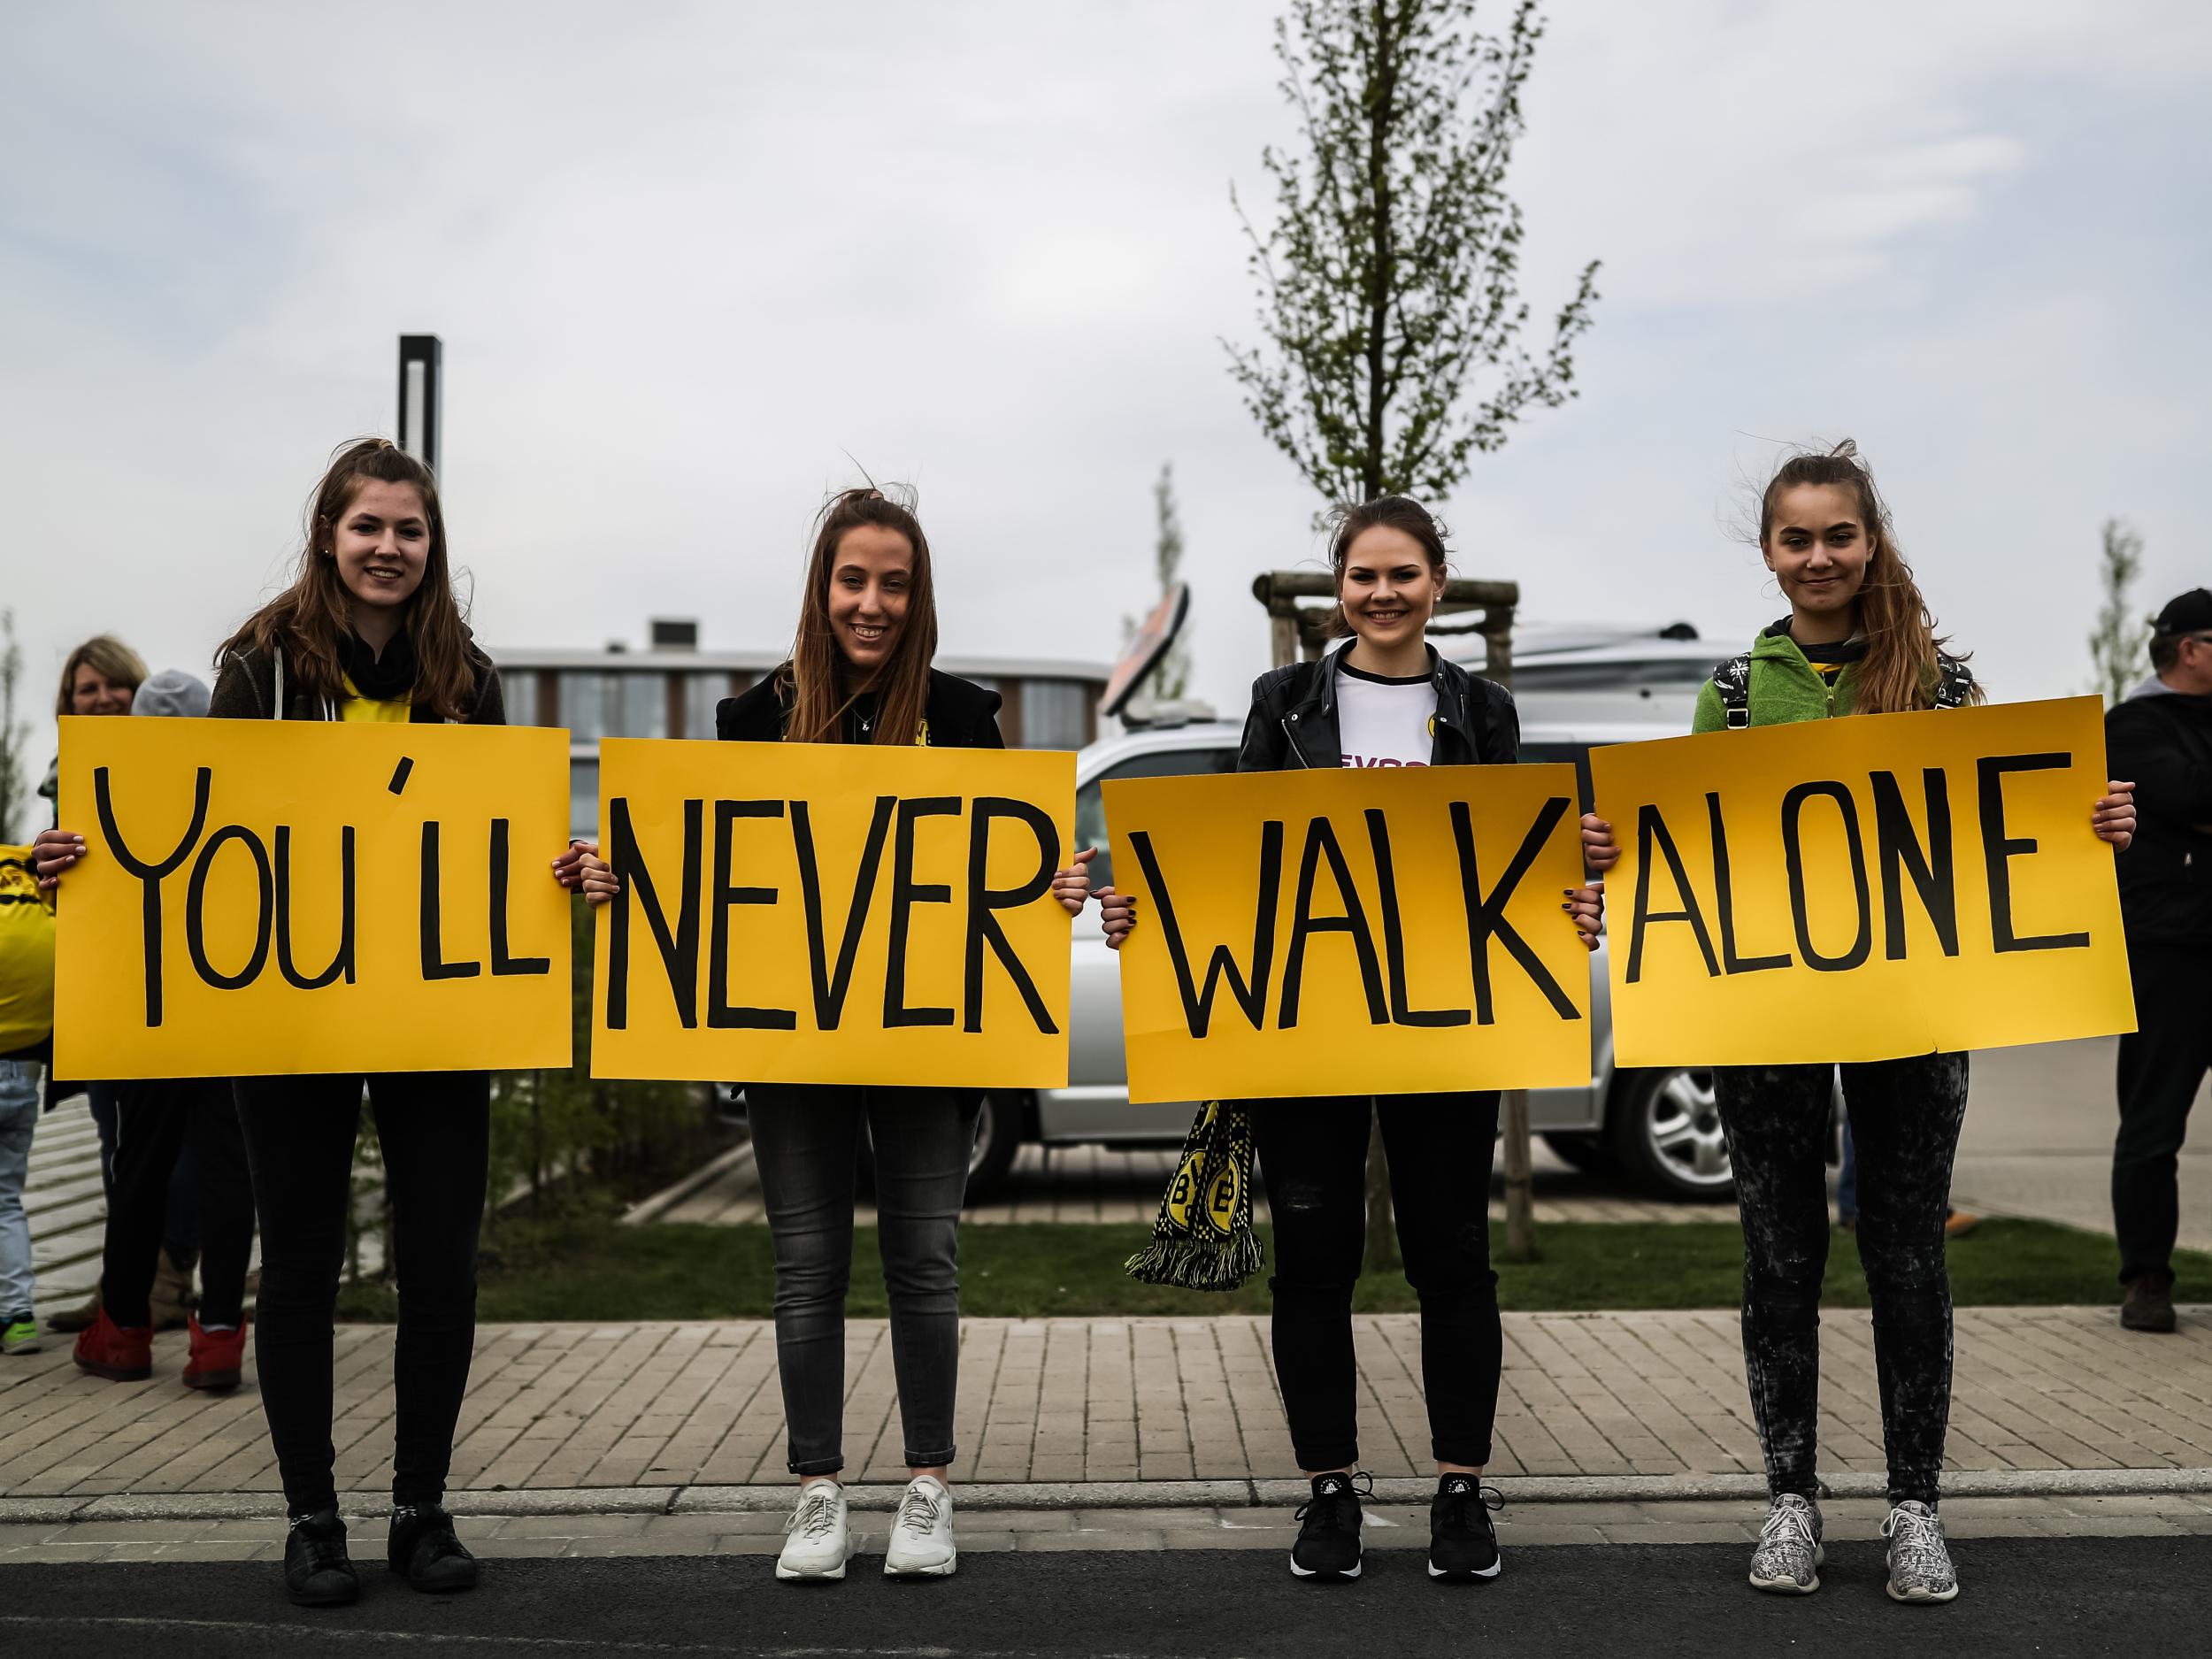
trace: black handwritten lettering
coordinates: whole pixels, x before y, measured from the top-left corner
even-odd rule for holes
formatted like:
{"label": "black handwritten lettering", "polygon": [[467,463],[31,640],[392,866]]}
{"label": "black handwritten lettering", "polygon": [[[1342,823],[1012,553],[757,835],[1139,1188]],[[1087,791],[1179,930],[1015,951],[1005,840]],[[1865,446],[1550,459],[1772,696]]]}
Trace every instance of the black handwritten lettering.
{"label": "black handwritten lettering", "polygon": [[[966,1032],[982,1031],[984,949],[987,943],[1013,981],[1040,1033],[1056,1035],[1058,1030],[1024,964],[1008,941],[995,913],[1001,909],[1018,909],[1040,898],[1050,888],[1061,849],[1056,827],[1047,813],[1030,803],[1002,797],[980,796],[972,803],[968,878],[968,906],[964,982]],[[1036,839],[1041,859],[1037,872],[1010,889],[993,889],[987,886],[988,850],[991,823],[1001,818],[1015,819],[1026,826]]]}
{"label": "black handwritten lettering", "polygon": [[1712,839],[1716,886],[1716,910],[1721,938],[1722,958],[1726,972],[1732,974],[1787,967],[1791,959],[1786,953],[1746,957],[1738,956],[1732,872],[1724,818],[1717,791],[1706,794]]}
{"label": "black handwritten lettering", "polygon": [[[266,846],[250,830],[234,825],[220,828],[208,839],[195,864],[188,890],[186,935],[189,956],[202,980],[219,989],[239,989],[252,983],[265,967],[272,941],[273,896],[273,874]],[[234,839],[248,849],[255,863],[257,888],[257,941],[242,972],[226,975],[214,968],[206,954],[204,938],[204,902],[206,885],[215,857],[224,845]]]}
{"label": "black handwritten lettering", "polygon": [[[1870,956],[1871,942],[1871,904],[1864,850],[1855,803],[1848,788],[1839,782],[1823,780],[1796,784],[1784,795],[1781,815],[1789,895],[1798,949],[1807,965],[1822,972],[1840,972],[1861,966]],[[1806,803],[1817,797],[1833,800],[1838,807],[1848,845],[1857,914],[1856,926],[1851,945],[1839,956],[1824,955],[1811,941],[1801,828],[1801,811]]]}
{"label": "black handwritten lettering", "polygon": [[1566,797],[1551,797],[1545,803],[1502,876],[1486,896],[1482,893],[1470,809],[1467,802],[1452,802],[1450,810],[1459,859],[1463,901],[1466,912],[1477,1024],[1486,1025],[1494,1023],[1487,946],[1494,936],[1563,1020],[1579,1019],[1580,1014],[1536,954],[1504,916],[1505,909],[1520,880],[1525,876],[1571,803]]}
{"label": "black handwritten lettering", "polygon": [[611,862],[622,890],[609,906],[609,967],[605,994],[606,1023],[610,1030],[626,1029],[630,917],[633,905],[641,906],[655,939],[682,1028],[697,1028],[699,898],[702,878],[703,804],[701,799],[687,799],[683,805],[684,848],[679,889],[680,904],[672,934],[636,841],[627,797],[616,796],[609,803]]}
{"label": "black handwritten lettering", "polygon": [[[1297,1025],[1305,951],[1311,935],[1341,932],[1350,936],[1356,953],[1371,1023],[1379,1025],[1390,1023],[1380,967],[1364,910],[1332,823],[1323,816],[1310,819],[1302,854],[1294,909],[1283,975],[1278,1024],[1279,1030],[1289,1031]],[[1316,916],[1312,909],[1318,862],[1325,856],[1344,908],[1340,914]]]}
{"label": "black handwritten lettering", "polygon": [[1909,873],[1946,956],[1960,956],[1951,818],[1946,776],[1940,767],[1924,769],[1924,791],[1928,827],[1928,845],[1924,854],[1915,833],[1896,776],[1886,770],[1871,772],[1877,842],[1877,861],[1880,864],[1885,919],[1885,956],[1891,960],[1903,960],[1907,955],[1901,875]]}
{"label": "black handwritten lettering", "polygon": [[447,962],[442,958],[440,849],[441,825],[433,820],[422,826],[420,847],[419,941],[421,978],[430,981],[476,977],[482,972],[482,963],[472,961]]}
{"label": "black handwritten lettering", "polygon": [[2037,851],[2038,841],[2031,837],[2008,837],[2005,834],[2003,780],[2008,772],[2067,769],[2072,764],[2072,754],[2061,752],[1984,757],[1978,761],[1978,805],[1994,947],[1998,953],[2086,948],[2090,941],[2087,932],[2022,937],[2015,934],[2009,859]]}
{"label": "black handwritten lettering", "polygon": [[778,892],[772,887],[733,885],[730,880],[734,823],[741,818],[782,818],[785,803],[780,800],[718,800],[715,804],[714,883],[711,902],[707,1025],[712,1029],[795,1029],[796,1010],[729,1004],[725,999],[728,979],[731,907],[742,904],[774,904]]}
{"label": "black handwritten lettering", "polygon": [[509,951],[510,820],[496,818],[491,822],[489,849],[489,934],[491,972],[494,977],[544,975],[550,972],[549,957],[515,957]]}
{"label": "black handwritten lettering", "polygon": [[356,831],[350,825],[341,827],[339,944],[328,966],[311,978],[301,973],[294,961],[292,927],[291,828],[279,825],[274,838],[275,930],[277,960],[282,978],[296,989],[313,990],[333,983],[342,972],[346,984],[356,984]]}
{"label": "black handwritten lettering", "polygon": [[204,766],[196,770],[192,815],[188,830],[173,852],[157,863],[149,863],[134,856],[123,840],[112,809],[108,767],[94,769],[95,807],[104,838],[120,866],[142,883],[142,923],[144,968],[145,1023],[149,1028],[159,1027],[163,1021],[161,882],[182,864],[204,830],[208,809],[211,778],[211,769]]}
{"label": "black handwritten lettering", "polygon": [[1133,830],[1128,839],[1143,876],[1145,889],[1157,907],[1163,935],[1176,978],[1188,1031],[1194,1039],[1208,1035],[1217,987],[1225,979],[1231,995],[1255,1031],[1263,1028],[1272,964],[1285,836],[1284,822],[1270,818],[1262,825],[1257,896],[1248,971],[1240,972],[1227,945],[1216,944],[1208,961],[1202,990],[1194,985],[1189,957],[1167,884],[1148,832]]}
{"label": "black handwritten lettering", "polygon": [[913,905],[923,902],[950,903],[951,891],[949,884],[918,884],[912,881],[916,822],[926,817],[958,815],[963,803],[956,795],[902,799],[896,813],[887,960],[883,1007],[883,1024],[887,1029],[954,1025],[955,1010],[949,1007],[909,1007],[906,1002],[906,953]]}
{"label": "black handwritten lettering", "polygon": [[1392,1019],[1394,1024],[1416,1027],[1454,1027],[1467,1025],[1472,1016],[1468,1009],[1417,1010],[1410,1008],[1402,918],[1400,909],[1386,813],[1371,807],[1364,814],[1378,872],[1379,905],[1383,924]]}
{"label": "black handwritten lettering", "polygon": [[856,874],[833,971],[828,967],[821,880],[808,802],[795,800],[790,804],[791,822],[808,933],[812,989],[817,1029],[826,1032],[839,1029],[886,842],[897,802],[895,796],[883,795],[876,798],[868,834]]}
{"label": "black handwritten lettering", "polygon": [[[1662,922],[1686,922],[1691,927],[1710,977],[1719,977],[1722,972],[1694,888],[1686,875],[1680,856],[1656,803],[1646,803],[1639,810],[1639,864],[1629,955],[1624,972],[1625,983],[1640,983],[1647,926]],[[1655,911],[1650,909],[1650,888],[1655,851],[1665,859],[1683,908],[1678,910]]]}

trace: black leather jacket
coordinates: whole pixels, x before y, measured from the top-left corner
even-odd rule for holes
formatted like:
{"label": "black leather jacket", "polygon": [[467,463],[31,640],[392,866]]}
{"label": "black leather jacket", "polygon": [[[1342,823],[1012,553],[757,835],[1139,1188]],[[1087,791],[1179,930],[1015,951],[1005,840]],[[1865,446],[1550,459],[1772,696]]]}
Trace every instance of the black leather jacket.
{"label": "black leather jacket", "polygon": [[[930,670],[926,715],[930,746],[942,748],[1002,748],[1005,746],[996,718],[1002,702],[1000,693],[933,669]],[[789,683],[785,664],[736,697],[721,701],[717,709],[717,737],[724,741],[781,741],[789,718]],[[847,712],[845,741],[861,743],[870,739],[864,722],[872,716],[873,702],[864,699]]]}
{"label": "black leather jacket", "polygon": [[[1235,769],[1241,772],[1340,767],[1342,759],[1336,703],[1335,652],[1323,658],[1274,670],[1256,679]],[[1432,645],[1428,649],[1437,701],[1432,764],[1509,764],[1517,762],[1519,735],[1517,714],[1509,690],[1442,658]]]}

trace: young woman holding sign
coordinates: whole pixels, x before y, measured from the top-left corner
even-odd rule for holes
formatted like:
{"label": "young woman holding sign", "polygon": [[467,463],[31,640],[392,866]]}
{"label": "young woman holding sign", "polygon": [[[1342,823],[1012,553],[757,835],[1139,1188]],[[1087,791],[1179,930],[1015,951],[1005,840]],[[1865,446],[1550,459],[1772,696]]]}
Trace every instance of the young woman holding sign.
{"label": "young woman holding sign", "polygon": [[[284,1561],[288,1594],[304,1606],[349,1602],[359,1592],[334,1491],[334,1316],[351,1195],[351,1167],[365,1086],[375,1116],[393,1225],[400,1308],[396,1336],[394,1504],[386,1551],[390,1568],[420,1591],[472,1588],[479,1571],[441,1502],[472,1351],[478,1240],[488,1176],[489,1084],[482,1071],[248,1078],[234,1085],[264,1248],[255,1347],[263,1399],[291,1519]],[[211,714],[219,718],[504,724],[498,672],[472,640],[454,592],[436,485],[427,467],[384,440],[363,440],[341,449],[313,494],[301,564],[292,586],[254,614],[219,649]],[[56,830],[39,837],[41,882],[50,887],[87,854],[83,837]],[[553,866],[563,887],[578,884],[581,853],[571,847]]]}
{"label": "young woman holding sign", "polygon": [[[1959,705],[1982,697],[1962,658],[1947,652],[1870,475],[1848,440],[1827,454],[1801,453],[1786,461],[1762,494],[1757,530],[1762,556],[1790,603],[1790,614],[1765,629],[1745,655],[1720,665],[1699,697],[1694,732]],[[1951,1390],[1952,1312],[1944,1244],[1953,1163],[1969,1089],[1967,1056],[1941,1053],[1839,1068],[1858,1154],[1858,1248],[1869,1286],[1888,1472],[1888,1594],[1899,1602],[1945,1603],[1958,1586],[1936,1509]],[[1788,1594],[1816,1591],[1823,1553],[1816,1467],[1819,1303],[1829,1241],[1824,1153],[1835,1065],[1715,1067],[1714,1084],[1734,1174],[1747,1250],[1742,1321],[1748,1382],[1768,1474],[1771,1503],[1748,1574],[1755,1588]],[[2090,810],[2094,833],[2120,849],[2132,838],[2132,784],[2112,782]]]}
{"label": "young woman holding sign", "polygon": [[[777,1353],[788,1429],[788,1467],[802,1481],[776,1576],[784,1580],[841,1580],[854,1547],[841,1482],[845,1360],[844,1304],[851,1268],[856,1156],[864,1127],[872,1145],[894,1364],[910,1479],[893,1525],[884,1566],[887,1576],[948,1576],[956,1570],[949,1488],[959,1341],[956,1234],[980,1106],[977,1090],[932,1087],[872,1087],[752,1084],[746,1090],[752,1141],[775,1249]],[[827,503],[818,525],[792,658],[749,692],[718,705],[718,739],[1001,749],[997,694],[932,668],[937,634],[928,546],[911,507],[872,488],[845,490]],[[1054,876],[1053,893],[1072,916],[1087,902],[1088,849]],[[584,861],[583,891],[595,903],[614,896],[618,880],[593,848]]]}
{"label": "young woman holding sign", "polygon": [[[1253,1103],[1252,1129],[1273,1217],[1277,1264],[1271,1282],[1274,1358],[1296,1455],[1313,1488],[1290,1559],[1297,1578],[1352,1578],[1361,1572],[1361,1526],[1352,1298],[1363,1253],[1365,1175],[1371,1116],[1380,1123],[1406,1275],[1422,1302],[1422,1375],[1440,1485],[1432,1508],[1431,1576],[1444,1579],[1489,1578],[1501,1566],[1489,1511],[1501,1501],[1479,1481],[1490,1455],[1502,1360],[1501,1327],[1485,1219],[1498,1114],[1496,1091],[1272,1100]],[[1338,513],[1329,555],[1349,647],[1259,678],[1237,761],[1239,772],[1347,766],[1514,764],[1519,722],[1509,693],[1439,656],[1425,632],[1447,581],[1446,531],[1420,504],[1393,495]],[[1565,891],[1561,909],[1593,949],[1603,910],[1598,887]],[[1102,887],[1105,932],[1118,949],[1137,922],[1133,899]]]}

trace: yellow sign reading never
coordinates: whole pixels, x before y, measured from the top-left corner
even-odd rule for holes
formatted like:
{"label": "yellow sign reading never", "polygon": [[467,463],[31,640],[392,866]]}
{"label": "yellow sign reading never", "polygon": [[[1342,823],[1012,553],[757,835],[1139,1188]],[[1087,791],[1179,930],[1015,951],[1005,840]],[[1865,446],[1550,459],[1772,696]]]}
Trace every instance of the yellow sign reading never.
{"label": "yellow sign reading never", "polygon": [[566,1066],[571,1054],[570,902],[549,871],[567,837],[567,733],[531,728],[164,718],[68,718],[61,722],[61,822],[88,843],[61,889],[57,943],[56,1071],[65,1077],[113,1079]]}
{"label": "yellow sign reading never", "polygon": [[1064,1087],[1067,1080],[1070,919],[1048,889],[1071,854],[1074,757],[1065,753],[866,746],[609,740],[601,749],[603,849],[623,882],[621,895],[598,912],[593,1071],[595,1077],[974,1087]]}
{"label": "yellow sign reading never", "polygon": [[1586,1084],[1591,1067],[1588,956],[1562,905],[1563,891],[1583,881],[1571,766],[1528,765],[1282,772],[1110,780],[1103,786],[1117,885],[1138,896],[1138,926],[1121,951],[1125,1040],[1133,1102],[1402,1093]]}
{"label": "yellow sign reading never", "polygon": [[1611,1000],[1617,1063],[1624,1067],[1864,1061],[2131,1031],[2133,1007],[2111,849],[2093,836],[2089,815],[2106,782],[2101,703],[2086,698],[1766,726],[1600,749],[1591,756],[1597,802],[1624,850],[1608,883]]}

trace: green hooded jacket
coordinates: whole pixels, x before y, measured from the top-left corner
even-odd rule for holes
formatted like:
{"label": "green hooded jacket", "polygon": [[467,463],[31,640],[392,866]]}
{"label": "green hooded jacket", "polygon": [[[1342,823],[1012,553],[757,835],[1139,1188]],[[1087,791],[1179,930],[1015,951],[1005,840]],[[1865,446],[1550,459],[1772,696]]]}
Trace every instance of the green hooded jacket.
{"label": "green hooded jacket", "polygon": [[[1860,664],[1855,662],[1844,664],[1832,688],[1821,680],[1795,641],[1787,634],[1771,629],[1762,632],[1751,649],[1748,710],[1750,724],[1755,726],[1825,718],[1852,713]],[[1718,689],[1709,679],[1701,688],[1694,717],[1693,733],[1701,733],[1725,728],[1725,715]]]}

